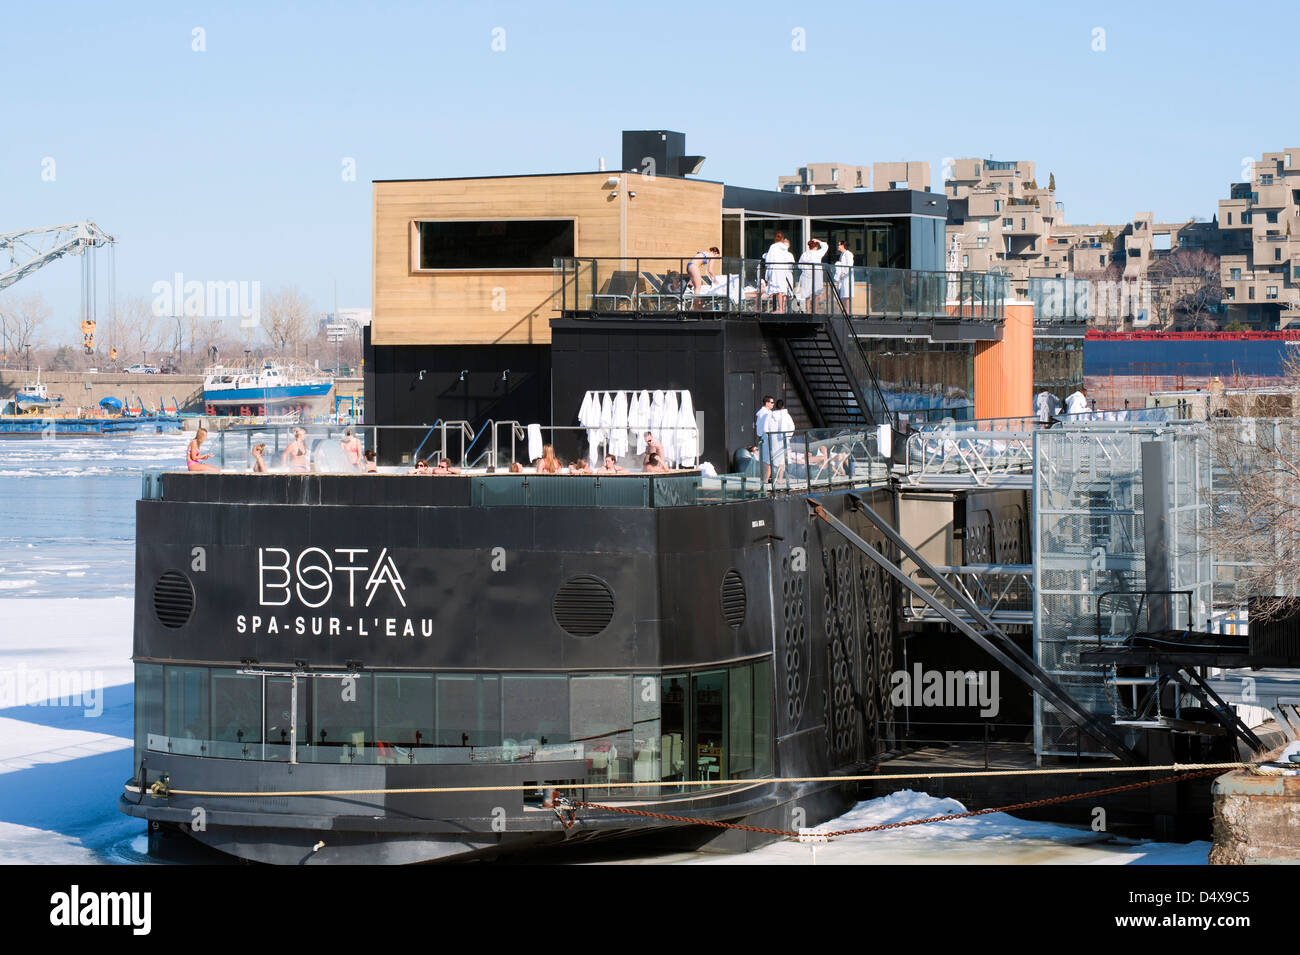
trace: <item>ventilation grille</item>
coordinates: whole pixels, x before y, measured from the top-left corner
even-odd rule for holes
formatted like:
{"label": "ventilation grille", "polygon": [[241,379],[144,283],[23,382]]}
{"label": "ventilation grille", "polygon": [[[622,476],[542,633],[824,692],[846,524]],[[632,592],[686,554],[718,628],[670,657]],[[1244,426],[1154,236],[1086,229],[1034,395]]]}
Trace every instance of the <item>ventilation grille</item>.
{"label": "ventilation grille", "polygon": [[154,613],[161,624],[170,629],[178,629],[188,622],[193,612],[195,603],[195,595],[191,584],[185,575],[176,571],[167,571],[156,581],[153,592]]}
{"label": "ventilation grille", "polygon": [[732,569],[724,574],[721,590],[721,605],[723,617],[732,630],[738,630],[744,621],[747,603],[745,586],[742,578],[736,570]]}
{"label": "ventilation grille", "polygon": [[597,635],[610,624],[614,611],[614,596],[608,585],[596,576],[583,575],[569,579],[557,590],[553,604],[553,612],[556,623],[567,633],[576,637],[589,637]]}

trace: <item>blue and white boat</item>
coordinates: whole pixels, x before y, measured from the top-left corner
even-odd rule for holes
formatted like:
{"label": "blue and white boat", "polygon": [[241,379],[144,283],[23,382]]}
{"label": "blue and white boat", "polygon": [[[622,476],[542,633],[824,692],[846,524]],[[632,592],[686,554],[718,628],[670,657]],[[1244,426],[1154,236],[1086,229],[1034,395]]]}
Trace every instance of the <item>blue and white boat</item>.
{"label": "blue and white boat", "polygon": [[324,398],[332,386],[330,379],[313,370],[287,367],[276,361],[265,360],[260,369],[215,365],[205,371],[204,400],[208,414],[269,414],[275,409],[306,405],[316,399]]}
{"label": "blue and white boat", "polygon": [[47,385],[40,381],[40,373],[38,369],[36,382],[27,384],[18,389],[14,398],[15,405],[19,412],[24,413],[35,410],[43,410],[63,401],[63,397],[49,398]]}

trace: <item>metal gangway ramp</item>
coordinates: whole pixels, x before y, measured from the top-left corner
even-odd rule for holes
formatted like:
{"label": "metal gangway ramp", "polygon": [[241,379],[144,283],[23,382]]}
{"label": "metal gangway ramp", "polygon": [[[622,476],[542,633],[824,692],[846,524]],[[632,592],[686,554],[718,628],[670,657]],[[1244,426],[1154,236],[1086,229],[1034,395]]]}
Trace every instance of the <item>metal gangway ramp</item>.
{"label": "metal gangway ramp", "polygon": [[[812,516],[824,521],[867,557],[896,579],[908,592],[925,603],[935,614],[974,642],[1066,717],[1081,731],[1091,736],[1110,752],[1128,764],[1140,763],[1139,757],[1109,725],[1075,701],[1046,671],[937,568],[932,565],[858,495],[848,493],[845,498],[882,533],[885,538],[936,584],[936,592],[930,592],[838,518],[828,512],[817,498],[807,497]],[[937,597],[940,592],[952,603],[951,607]]]}

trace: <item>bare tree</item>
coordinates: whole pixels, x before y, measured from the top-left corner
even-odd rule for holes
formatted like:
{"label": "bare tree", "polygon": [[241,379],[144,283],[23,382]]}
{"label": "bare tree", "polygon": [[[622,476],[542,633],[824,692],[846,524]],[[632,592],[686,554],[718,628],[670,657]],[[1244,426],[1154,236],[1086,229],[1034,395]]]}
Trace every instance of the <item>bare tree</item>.
{"label": "bare tree", "polygon": [[267,297],[262,306],[262,327],[269,342],[285,359],[294,357],[298,347],[314,333],[312,326],[312,306],[307,297],[293,287],[283,287]]}
{"label": "bare tree", "polygon": [[1218,326],[1211,315],[1217,311],[1223,300],[1223,292],[1219,257],[1200,249],[1181,248],[1166,258],[1152,265],[1149,271],[1152,279],[1168,285],[1171,310],[1175,317],[1175,326],[1183,326],[1191,330],[1213,329]]}
{"label": "bare tree", "polygon": [[43,328],[52,313],[40,295],[34,294],[15,299],[10,299],[0,302],[0,327],[3,331],[3,338],[6,356],[12,348],[15,357],[23,355],[27,349],[40,346]]}
{"label": "bare tree", "polygon": [[175,320],[168,316],[160,316],[155,313],[151,300],[141,297],[134,297],[118,302],[116,313],[109,317],[109,346],[118,349],[118,360],[130,362],[145,360],[150,356],[157,358],[160,352],[170,352],[175,338]]}
{"label": "bare tree", "polygon": [[[1266,618],[1282,609],[1289,599],[1300,593],[1300,422],[1293,418],[1233,417],[1233,405],[1243,399],[1232,395],[1217,400],[1209,425],[1209,443],[1214,472],[1209,543],[1216,560],[1232,570],[1233,595],[1238,601],[1255,597],[1254,614]],[[1300,391],[1292,396],[1300,407]]]}

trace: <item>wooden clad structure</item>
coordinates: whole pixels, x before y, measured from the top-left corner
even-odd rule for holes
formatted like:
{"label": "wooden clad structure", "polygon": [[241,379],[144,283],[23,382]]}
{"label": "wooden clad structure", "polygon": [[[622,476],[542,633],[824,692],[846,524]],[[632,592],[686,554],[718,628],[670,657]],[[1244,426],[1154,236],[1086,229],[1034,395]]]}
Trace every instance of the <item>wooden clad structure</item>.
{"label": "wooden clad structure", "polygon": [[722,183],[664,177],[647,178],[635,173],[596,172],[572,174],[437,180],[383,181],[373,183],[372,345],[550,344],[549,320],[555,315],[557,284],[551,268],[419,269],[419,221],[573,220],[574,255],[581,257],[685,256],[721,242]]}

